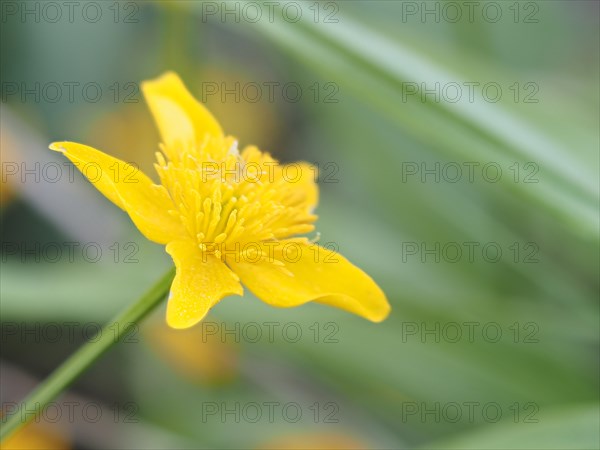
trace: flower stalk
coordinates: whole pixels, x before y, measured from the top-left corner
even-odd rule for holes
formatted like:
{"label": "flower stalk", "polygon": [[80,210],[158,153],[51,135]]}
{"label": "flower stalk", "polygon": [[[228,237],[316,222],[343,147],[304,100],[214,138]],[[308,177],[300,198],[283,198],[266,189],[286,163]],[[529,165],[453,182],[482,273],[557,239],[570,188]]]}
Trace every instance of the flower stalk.
{"label": "flower stalk", "polygon": [[66,389],[99,358],[115,344],[123,339],[131,330],[132,325],[140,321],[146,316],[164,299],[168,292],[175,275],[175,268],[171,268],[165,275],[138,300],[118,315],[103,328],[97,340],[87,342],[59,367],[44,381],[21,403],[20,407],[13,415],[2,419],[3,423],[0,432],[0,440],[3,441],[33,420],[42,412],[45,407]]}

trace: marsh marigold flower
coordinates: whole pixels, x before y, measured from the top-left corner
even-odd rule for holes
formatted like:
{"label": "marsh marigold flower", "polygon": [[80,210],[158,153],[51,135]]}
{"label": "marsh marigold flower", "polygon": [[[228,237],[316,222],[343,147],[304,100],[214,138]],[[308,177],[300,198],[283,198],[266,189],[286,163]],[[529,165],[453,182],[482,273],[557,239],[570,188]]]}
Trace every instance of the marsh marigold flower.
{"label": "marsh marigold flower", "polygon": [[[176,74],[167,73],[157,79],[142,83],[142,90],[157,123],[162,140],[155,165],[161,184],[154,184],[151,179],[131,165],[85,145],[69,142],[54,142],[49,148],[64,153],[101,192],[129,215],[136,227],[150,240],[165,245],[177,268],[167,304],[167,323],[174,328],[187,328],[199,322],[215,304],[228,294],[243,295],[242,281],[258,298],[273,306],[291,307],[314,301],[344,309],[373,321],[382,321],[391,310],[384,294],[371,278],[340,255],[299,236],[313,231],[316,217],[313,213],[318,197],[314,168],[308,164],[281,165],[268,154],[250,145],[240,152],[235,138],[224,134],[218,122],[188,91]],[[83,170],[92,166],[101,170]]]}

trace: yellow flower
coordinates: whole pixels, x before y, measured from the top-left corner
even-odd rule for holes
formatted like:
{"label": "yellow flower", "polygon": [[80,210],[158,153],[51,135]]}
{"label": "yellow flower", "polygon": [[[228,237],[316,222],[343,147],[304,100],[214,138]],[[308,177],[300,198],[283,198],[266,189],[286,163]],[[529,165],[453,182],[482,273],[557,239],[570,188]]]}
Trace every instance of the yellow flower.
{"label": "yellow flower", "polygon": [[316,433],[307,433],[300,434],[289,434],[274,439],[269,442],[258,447],[257,450],[321,450],[325,449],[330,450],[365,450],[369,448],[366,444],[353,437],[347,431],[343,434],[330,432]]}
{"label": "yellow flower", "polygon": [[184,330],[175,330],[167,326],[162,321],[158,323],[150,323],[143,326],[144,337],[159,357],[168,362],[170,366],[182,376],[195,383],[206,386],[226,385],[235,381],[240,373],[239,367],[240,363],[239,344],[225,340],[221,334],[209,332],[201,327],[195,327]]}
{"label": "yellow flower", "polygon": [[49,423],[45,419],[40,422],[32,422],[28,424],[23,428],[3,441],[0,447],[4,450],[65,450],[71,448],[70,442],[64,431],[55,424]]}
{"label": "yellow flower", "polygon": [[390,307],[383,292],[370,277],[337,253],[314,244],[306,238],[295,236],[313,231],[316,217],[312,212],[318,199],[314,168],[308,164],[280,165],[269,155],[250,145],[239,153],[236,139],[225,134],[210,112],[194,99],[175,73],[167,73],[157,79],[142,83],[142,90],[157,123],[163,142],[155,166],[162,184],[154,184],[151,179],[130,165],[85,145],[69,142],[54,142],[49,148],[64,153],[103,194],[126,212],[137,227],[149,240],[166,245],[166,250],[174,260],[176,271],[167,306],[167,323],[174,328],[186,328],[198,323],[217,302],[229,294],[243,295],[242,281],[258,298],[273,306],[291,307],[314,301],[344,309],[373,321],[382,321],[389,313]]}

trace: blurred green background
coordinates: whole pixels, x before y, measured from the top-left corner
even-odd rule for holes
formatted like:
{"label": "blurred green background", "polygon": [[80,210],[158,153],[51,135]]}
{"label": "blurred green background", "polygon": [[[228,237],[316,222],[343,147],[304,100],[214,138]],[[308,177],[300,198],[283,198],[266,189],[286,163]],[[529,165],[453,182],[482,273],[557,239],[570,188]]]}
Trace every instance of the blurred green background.
{"label": "blurred green background", "polygon": [[[251,295],[223,300],[205,322],[186,333],[166,329],[163,306],[82,377],[34,427],[26,428],[10,446],[23,448],[598,448],[599,92],[599,3],[595,1],[408,2],[404,1],[254,2],[9,2],[2,6],[1,51],[2,262],[1,289],[2,351],[1,355],[3,415],[107,320],[146,290],[171,264],[162,247],[145,241],[125,216],[47,146],[53,140],[77,140],[139,165],[150,175],[159,137],[139,90],[139,83],[170,69],[178,72],[193,94],[207,103],[226,131],[284,161],[307,160],[320,166],[319,242],[331,244],[380,283],[393,307],[392,315],[380,325],[316,304],[283,311],[266,306]],[[67,414],[67,401],[76,403],[72,417]]]}

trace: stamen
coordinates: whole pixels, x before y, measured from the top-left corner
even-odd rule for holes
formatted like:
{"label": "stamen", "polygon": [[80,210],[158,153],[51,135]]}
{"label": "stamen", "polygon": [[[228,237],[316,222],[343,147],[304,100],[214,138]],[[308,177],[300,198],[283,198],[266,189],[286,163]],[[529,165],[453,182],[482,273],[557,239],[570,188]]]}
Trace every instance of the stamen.
{"label": "stamen", "polygon": [[[220,138],[205,136],[201,142],[195,145],[191,143],[176,143],[171,149],[161,145],[161,152],[156,152],[156,169],[164,186],[177,208],[168,213],[180,218],[190,236],[202,249],[214,243],[231,248],[242,248],[241,243],[258,243],[286,239],[294,235],[313,231],[316,217],[309,212],[310,205],[306,205],[306,197],[297,184],[286,182],[276,161],[256,148],[247,148],[240,154],[237,141],[230,137]],[[252,162],[253,172],[246,180],[244,176],[212,177],[207,180],[203,175],[202,166],[206,161],[217,164],[220,170],[228,173],[245,168],[248,162]],[[290,275],[282,261],[270,261]],[[250,251],[254,257],[266,258],[255,250]],[[177,159],[170,158],[171,154],[177,154]],[[312,242],[319,240],[318,233]]]}

